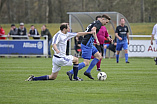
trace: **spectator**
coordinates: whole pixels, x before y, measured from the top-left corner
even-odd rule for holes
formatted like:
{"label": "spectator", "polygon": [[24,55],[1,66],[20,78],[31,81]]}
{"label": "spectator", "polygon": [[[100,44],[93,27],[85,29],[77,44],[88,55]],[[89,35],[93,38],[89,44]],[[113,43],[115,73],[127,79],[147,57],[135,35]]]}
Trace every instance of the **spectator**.
{"label": "spectator", "polygon": [[[24,28],[24,23],[20,23],[20,27],[18,29],[18,35],[21,36],[26,36],[27,35],[27,31],[25,27]],[[18,39],[27,39],[27,37],[21,37]]]}
{"label": "spectator", "polygon": [[[38,35],[39,36],[39,34],[37,30],[34,26],[35,25],[31,25],[31,28],[29,32],[28,36],[37,36]],[[40,39],[40,37],[34,37],[32,38],[35,39]]]}
{"label": "spectator", "polygon": [[[76,53],[76,57],[82,56],[81,55],[81,42],[83,38],[84,37],[81,36],[73,38],[75,39],[75,46],[74,46]],[[80,55],[79,53],[80,51]]]}
{"label": "spectator", "polygon": [[51,56],[51,52],[50,47],[52,42],[52,38],[51,34],[47,28],[46,29],[46,25],[43,25],[41,28],[41,36],[47,35],[48,37],[48,52],[49,58],[53,57]]}
{"label": "spectator", "polygon": [[[10,37],[10,35],[18,35],[18,30],[13,23],[11,26],[11,29],[9,33],[8,32],[8,37]],[[13,37],[13,39],[20,39],[17,37]]]}
{"label": "spectator", "polygon": [[5,31],[4,30],[0,25],[0,41],[1,39],[5,40],[6,38],[5,37],[1,37],[3,35],[5,35]]}

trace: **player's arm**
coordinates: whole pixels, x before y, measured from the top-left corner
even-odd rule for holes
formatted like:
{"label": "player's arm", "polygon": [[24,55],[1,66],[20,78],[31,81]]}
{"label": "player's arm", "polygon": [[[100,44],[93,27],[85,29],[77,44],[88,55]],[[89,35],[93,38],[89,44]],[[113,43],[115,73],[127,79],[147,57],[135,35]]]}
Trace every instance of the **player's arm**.
{"label": "player's arm", "polygon": [[127,33],[128,45],[129,43],[129,33]]}
{"label": "player's arm", "polygon": [[57,54],[61,52],[57,49],[57,48],[56,44],[54,44],[52,45],[54,50],[55,50]]}
{"label": "player's arm", "polygon": [[91,34],[93,34],[93,32],[78,32],[76,36],[77,36],[77,37],[86,35]]}
{"label": "player's arm", "polygon": [[113,39],[111,39],[108,35],[107,39],[113,43]]}
{"label": "player's arm", "polygon": [[97,45],[101,45],[100,44],[97,37],[96,31],[96,27],[93,27],[92,29],[93,35],[96,41]]}
{"label": "player's arm", "polygon": [[153,42],[154,34],[152,34],[151,39],[151,45],[153,45]]}
{"label": "player's arm", "polygon": [[115,33],[115,35],[119,40],[123,40],[122,39],[118,34],[119,33]]}

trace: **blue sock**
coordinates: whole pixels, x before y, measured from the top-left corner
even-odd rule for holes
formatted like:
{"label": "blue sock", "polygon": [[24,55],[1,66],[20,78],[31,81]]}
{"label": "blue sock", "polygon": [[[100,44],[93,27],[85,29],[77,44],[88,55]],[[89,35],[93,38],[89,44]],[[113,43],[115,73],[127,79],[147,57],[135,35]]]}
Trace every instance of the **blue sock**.
{"label": "blue sock", "polygon": [[88,73],[90,73],[93,67],[97,64],[99,60],[96,58],[94,58],[91,62],[87,70],[85,71]]}
{"label": "blue sock", "polygon": [[106,49],[104,49],[104,54],[106,57]]}
{"label": "blue sock", "polygon": [[36,77],[33,78],[34,81],[41,80],[49,80],[49,76],[47,75],[44,76]]}
{"label": "blue sock", "polygon": [[[78,70],[82,69],[84,66],[85,68],[85,66],[84,62],[80,63],[79,62]],[[74,74],[73,69],[69,71],[71,74]]]}
{"label": "blue sock", "polygon": [[119,55],[116,55],[116,61],[119,62]]}
{"label": "blue sock", "polygon": [[128,59],[128,53],[125,53],[125,60],[127,63]]}
{"label": "blue sock", "polygon": [[78,64],[74,64],[73,66],[74,78],[75,79],[77,79],[78,69]]}

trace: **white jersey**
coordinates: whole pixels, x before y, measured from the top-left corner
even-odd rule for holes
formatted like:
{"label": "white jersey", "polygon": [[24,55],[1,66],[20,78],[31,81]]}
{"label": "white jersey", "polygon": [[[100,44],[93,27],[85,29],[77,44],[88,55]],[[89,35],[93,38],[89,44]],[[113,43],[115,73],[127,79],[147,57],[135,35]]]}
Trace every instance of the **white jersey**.
{"label": "white jersey", "polygon": [[58,31],[53,37],[52,45],[55,44],[56,44],[57,48],[57,49],[61,52],[57,54],[55,50],[52,48],[54,50],[54,54],[60,57],[65,57],[66,56],[66,52],[67,40],[71,39],[71,38],[76,36],[77,34],[78,33],[73,33],[67,32],[69,33],[65,34],[60,31]]}
{"label": "white jersey", "polygon": [[157,40],[157,24],[155,25],[154,25],[152,33],[154,35],[154,39]]}

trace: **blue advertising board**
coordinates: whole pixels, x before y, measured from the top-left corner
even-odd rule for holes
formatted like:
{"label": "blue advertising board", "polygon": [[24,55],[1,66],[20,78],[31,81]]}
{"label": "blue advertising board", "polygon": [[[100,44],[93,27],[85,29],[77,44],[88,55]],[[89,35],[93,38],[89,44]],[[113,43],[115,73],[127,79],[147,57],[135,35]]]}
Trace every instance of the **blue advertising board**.
{"label": "blue advertising board", "polygon": [[44,45],[45,47],[44,42],[43,40],[31,40],[33,41],[27,40],[3,40],[5,41],[1,40],[0,43],[0,54],[5,54],[20,55],[43,55],[44,53]]}

